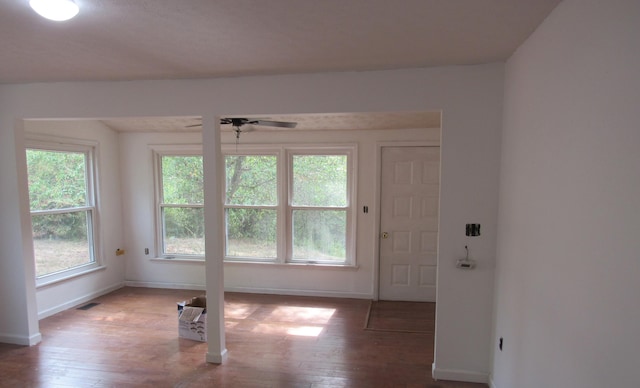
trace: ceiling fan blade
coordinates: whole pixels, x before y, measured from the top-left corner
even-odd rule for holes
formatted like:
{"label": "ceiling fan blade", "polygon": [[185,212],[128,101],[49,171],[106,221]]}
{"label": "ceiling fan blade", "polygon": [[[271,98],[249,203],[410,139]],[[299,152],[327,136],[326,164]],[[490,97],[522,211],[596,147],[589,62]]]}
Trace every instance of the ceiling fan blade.
{"label": "ceiling fan blade", "polygon": [[235,127],[239,127],[248,124],[262,126],[266,126],[286,128],[295,128],[298,123],[292,122],[287,122],[270,120],[258,119],[252,119],[236,117],[229,117],[225,118],[220,118],[220,125],[232,125]]}
{"label": "ceiling fan blade", "polygon": [[264,126],[278,127],[285,128],[295,128],[297,124],[298,123],[292,122],[285,122],[279,121],[263,120],[260,119],[256,120],[248,121],[249,124]]}

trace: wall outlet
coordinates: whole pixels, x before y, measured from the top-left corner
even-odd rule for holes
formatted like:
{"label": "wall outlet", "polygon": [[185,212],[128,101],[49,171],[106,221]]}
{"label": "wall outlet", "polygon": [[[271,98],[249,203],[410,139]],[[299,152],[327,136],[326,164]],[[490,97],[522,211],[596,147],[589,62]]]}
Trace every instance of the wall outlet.
{"label": "wall outlet", "polygon": [[149,253],[149,248],[145,248],[144,251],[145,255],[148,255]]}

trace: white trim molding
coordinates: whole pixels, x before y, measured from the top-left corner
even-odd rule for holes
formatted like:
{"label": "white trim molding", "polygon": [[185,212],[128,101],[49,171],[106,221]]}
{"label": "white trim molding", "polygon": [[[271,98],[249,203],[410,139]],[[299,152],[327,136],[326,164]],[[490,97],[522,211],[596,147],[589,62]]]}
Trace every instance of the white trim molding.
{"label": "white trim molding", "polygon": [[263,288],[235,287],[231,287],[225,286],[225,292],[251,293],[260,294],[280,295],[297,296],[325,297],[336,298],[347,298],[372,300],[372,295],[367,293],[337,292],[333,291],[317,290],[291,289]]}
{"label": "white trim molding", "polygon": [[98,290],[85,295],[66,302],[43,311],[38,311],[38,319],[40,320],[48,317],[81,304],[89,301],[96,298],[107,294],[119,289],[125,285],[122,283],[118,283],[109,287]]}
{"label": "white trim molding", "polygon": [[222,364],[227,358],[228,353],[227,349],[223,349],[221,353],[220,354],[216,354],[209,352],[206,355],[206,361],[209,363],[218,364]]}
{"label": "white trim molding", "polygon": [[36,334],[29,336],[21,336],[4,333],[0,333],[0,343],[11,344],[25,346],[32,346],[37,344],[41,342],[42,338],[41,333],[36,333]]}
{"label": "white trim molding", "polygon": [[436,367],[435,362],[432,365],[432,376],[434,380],[445,380],[458,381],[480,383],[489,383],[489,373],[483,372],[472,371],[452,369],[440,369]]}
{"label": "white trim molding", "polygon": [[154,282],[139,281],[125,281],[125,286],[129,287],[150,288],[170,289],[189,290],[205,291],[205,284],[181,283]]}
{"label": "white trim molding", "polygon": [[491,373],[489,376],[489,383],[488,383],[490,388],[497,388],[497,386],[494,381],[493,376]]}
{"label": "white trim molding", "polygon": [[[224,292],[231,292],[257,294],[300,296],[325,297],[363,299],[370,300],[373,296],[368,293],[338,292],[321,290],[290,289],[268,288],[240,287],[226,286]],[[153,288],[192,290],[205,290],[205,286],[202,284],[178,283],[153,282],[125,281],[124,285],[130,287]]]}

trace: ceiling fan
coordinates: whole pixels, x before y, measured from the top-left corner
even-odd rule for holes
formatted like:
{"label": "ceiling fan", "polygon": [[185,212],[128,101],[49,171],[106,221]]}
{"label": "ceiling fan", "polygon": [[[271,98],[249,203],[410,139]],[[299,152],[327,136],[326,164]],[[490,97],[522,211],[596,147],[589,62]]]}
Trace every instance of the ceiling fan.
{"label": "ceiling fan", "polygon": [[[236,117],[230,117],[226,118],[220,118],[220,125],[231,125],[233,130],[236,135],[236,139],[239,139],[240,133],[248,131],[247,129],[243,129],[243,126],[248,124],[251,125],[264,126],[284,128],[295,128],[297,124],[296,122],[275,121],[271,120],[257,119],[244,118]],[[194,124],[187,127],[201,127],[203,124]]]}

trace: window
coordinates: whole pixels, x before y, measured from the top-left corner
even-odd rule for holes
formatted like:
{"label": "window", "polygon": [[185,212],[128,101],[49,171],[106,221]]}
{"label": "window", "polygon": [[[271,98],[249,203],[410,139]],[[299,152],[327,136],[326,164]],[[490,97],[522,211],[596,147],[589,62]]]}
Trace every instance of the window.
{"label": "window", "polygon": [[191,154],[167,154],[157,153],[157,159],[159,167],[158,182],[158,191],[159,249],[161,257],[204,257],[204,189],[202,156]]}
{"label": "window", "polygon": [[252,259],[256,260],[277,258],[277,226],[278,200],[277,157],[273,155],[226,155],[225,160],[225,225],[226,229],[225,244],[225,256],[240,259]]}
{"label": "window", "polygon": [[54,279],[84,272],[98,266],[96,258],[96,237],[97,214],[95,196],[93,158],[95,145],[39,142],[28,142],[26,151],[29,194],[36,273],[38,279]]}
{"label": "window", "polygon": [[354,195],[355,169],[354,164],[355,146],[317,148],[295,147],[272,149],[257,149],[242,153],[225,149],[225,259],[233,260],[353,265],[355,246],[353,239],[355,228],[352,215],[352,206]]}
{"label": "window", "polygon": [[292,170],[290,207],[291,211],[290,221],[293,232],[291,241],[292,245],[291,256],[291,261],[311,261],[344,262],[347,258],[347,240],[348,170],[347,155],[298,155],[294,154],[291,158],[291,170]]}

